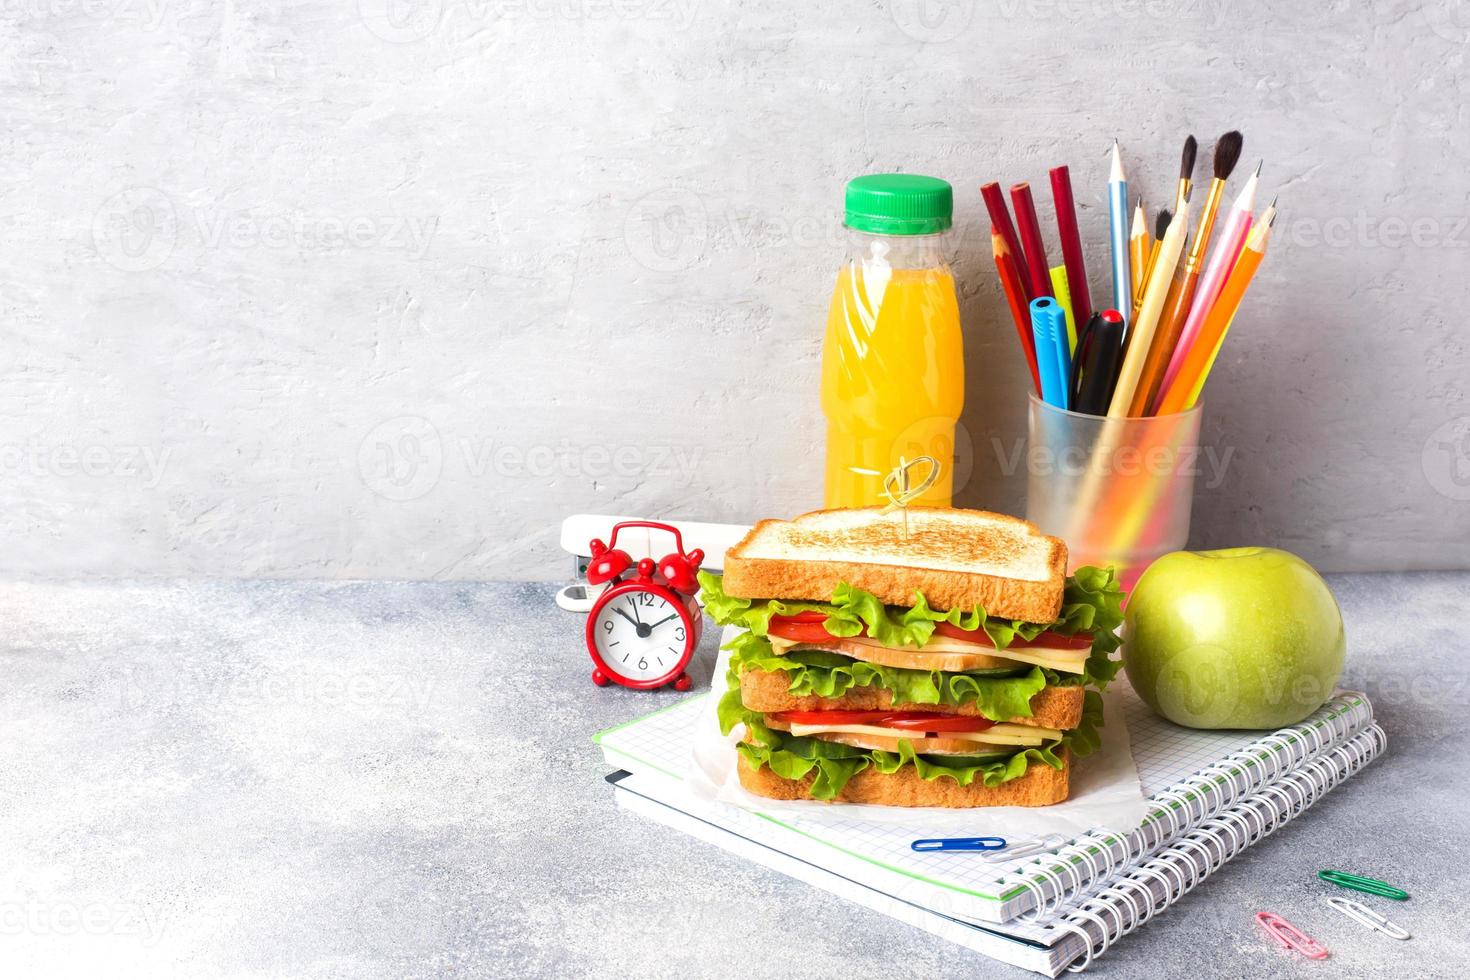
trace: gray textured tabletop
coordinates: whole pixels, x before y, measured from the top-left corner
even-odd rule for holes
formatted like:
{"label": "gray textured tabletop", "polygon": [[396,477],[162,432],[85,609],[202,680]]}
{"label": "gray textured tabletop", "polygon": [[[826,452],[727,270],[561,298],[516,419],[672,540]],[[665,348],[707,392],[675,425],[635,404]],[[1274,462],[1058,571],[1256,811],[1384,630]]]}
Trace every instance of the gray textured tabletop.
{"label": "gray textured tabletop", "polygon": [[[548,584],[247,583],[0,586],[4,683],[0,687],[0,836],[0,974],[8,976],[441,976],[776,977],[1025,975],[617,809],[602,776],[609,770],[589,735],[685,696],[592,687],[578,618],[553,607]],[[1385,756],[1109,952],[1092,970],[1101,976],[1465,976],[1470,968],[1463,908],[1470,893],[1466,711],[1470,696],[1470,573],[1332,576],[1348,622],[1348,685],[1369,691],[1391,743]],[[1320,905],[1315,871],[1327,866],[1369,872],[1403,885],[1414,897],[1392,913],[1415,937],[1404,944],[1377,936]],[[1325,963],[1295,961],[1267,946],[1250,920],[1263,907],[1295,919],[1334,951]],[[714,630],[696,659],[696,691],[709,685]]]}

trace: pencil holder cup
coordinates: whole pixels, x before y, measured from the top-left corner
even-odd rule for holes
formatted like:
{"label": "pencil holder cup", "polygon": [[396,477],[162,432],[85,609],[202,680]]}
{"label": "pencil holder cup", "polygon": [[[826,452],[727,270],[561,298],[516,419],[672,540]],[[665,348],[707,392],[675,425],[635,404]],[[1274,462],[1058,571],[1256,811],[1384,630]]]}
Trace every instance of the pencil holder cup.
{"label": "pencil holder cup", "polygon": [[1075,413],[1048,404],[1031,395],[1029,412],[1027,517],[1045,533],[1063,538],[1069,549],[1069,571],[1083,565],[1114,565],[1125,589],[1129,591],[1148,564],[1164,554],[1184,548],[1188,541],[1203,403],[1178,414],[1153,417],[1111,418]]}

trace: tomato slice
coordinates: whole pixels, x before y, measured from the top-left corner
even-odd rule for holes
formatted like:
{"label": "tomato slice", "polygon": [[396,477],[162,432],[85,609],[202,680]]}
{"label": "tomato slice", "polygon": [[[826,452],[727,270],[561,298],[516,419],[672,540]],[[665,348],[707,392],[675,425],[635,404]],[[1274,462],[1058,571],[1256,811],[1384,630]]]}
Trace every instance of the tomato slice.
{"label": "tomato slice", "polygon": [[[1073,636],[1065,636],[1051,632],[1044,632],[1029,641],[1017,635],[1009,645],[1008,649],[1024,649],[1030,647],[1042,647],[1066,649],[1086,649],[1092,646],[1092,637],[1086,633]],[[936,634],[947,637],[975,643],[982,646],[994,648],[994,643],[984,629],[966,630],[946,622],[936,623]]]}
{"label": "tomato slice", "polygon": [[769,717],[782,723],[801,725],[850,725],[875,724],[893,713],[880,711],[838,710],[826,711],[790,711],[770,714]]}
{"label": "tomato slice", "polygon": [[[768,625],[768,633],[783,639],[805,643],[817,643],[836,638],[822,626],[827,617],[825,613],[810,610],[786,616],[778,615],[772,616]],[[865,628],[860,636],[867,634]]]}
{"label": "tomato slice", "polygon": [[789,615],[776,615],[771,617],[771,622],[794,623],[823,623],[827,617],[826,613],[813,610],[809,610]]}
{"label": "tomato slice", "polygon": [[829,710],[825,711],[795,711],[772,713],[769,717],[781,723],[800,725],[870,725],[908,732],[979,732],[991,727],[996,723],[983,718],[919,712]]}
{"label": "tomato slice", "polygon": [[803,643],[820,643],[834,638],[820,622],[782,622],[780,617],[772,617],[768,627],[768,634],[787,640]]}

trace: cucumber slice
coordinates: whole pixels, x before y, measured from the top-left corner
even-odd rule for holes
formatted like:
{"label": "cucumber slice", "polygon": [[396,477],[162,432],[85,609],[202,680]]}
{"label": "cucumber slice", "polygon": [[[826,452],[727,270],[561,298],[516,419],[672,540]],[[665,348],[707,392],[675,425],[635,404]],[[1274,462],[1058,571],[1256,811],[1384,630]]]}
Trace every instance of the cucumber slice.
{"label": "cucumber slice", "polygon": [[1021,667],[984,668],[959,672],[969,676],[984,677],[1005,677],[1025,675],[1033,668],[1028,665]]}
{"label": "cucumber slice", "polygon": [[941,765],[957,768],[963,768],[979,766],[1007,758],[1019,751],[1023,751],[1025,747],[1019,746],[1011,746],[989,751],[960,755],[924,754],[919,756],[932,764]]}

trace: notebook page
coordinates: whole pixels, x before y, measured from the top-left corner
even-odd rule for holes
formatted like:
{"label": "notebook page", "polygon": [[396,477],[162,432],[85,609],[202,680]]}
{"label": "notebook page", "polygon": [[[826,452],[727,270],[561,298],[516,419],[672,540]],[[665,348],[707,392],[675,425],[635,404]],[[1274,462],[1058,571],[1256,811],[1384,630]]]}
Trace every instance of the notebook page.
{"label": "notebook page", "polygon": [[[755,811],[755,816],[787,832],[802,858],[831,866],[859,879],[892,878],[887,890],[959,918],[980,922],[1003,923],[1035,906],[1035,897],[1011,871],[1030,868],[1039,858],[997,863],[948,854],[913,852],[909,844],[923,832],[902,825],[841,818],[836,807],[825,809],[821,821],[796,819]],[[1127,720],[1138,725],[1133,754],[1149,793],[1174,783],[1260,739],[1258,732],[1200,732],[1182,729],[1157,719],[1124,684],[1117,685]],[[708,717],[706,700],[714,695],[705,693],[596,736],[610,763],[634,772],[649,771],[680,781],[688,765],[688,748],[695,725]],[[1363,727],[1371,722],[1371,708],[1363,695],[1349,694],[1334,699],[1306,723],[1334,736],[1323,741],[1342,742],[1351,732],[1337,734],[1345,719],[1361,717]],[[1129,847],[1122,837],[1110,837],[1120,864]],[[1054,894],[1048,883],[1042,884],[1043,895]]]}
{"label": "notebook page", "polygon": [[[822,857],[805,841],[745,810],[706,800],[683,789],[677,781],[649,774],[633,774],[617,785],[635,789],[657,805],[653,811],[639,810],[654,819],[733,852],[992,957],[1054,977],[1085,953],[1086,946],[1076,929],[1080,927],[1096,952],[1105,947],[1096,920],[1073,914],[1082,905],[1097,911],[1101,902],[1114,909],[1101,920],[1120,923],[1126,932],[1137,924],[1132,901],[1099,896],[1100,886],[1089,888],[1082,896],[1037,922],[1015,921],[1003,924],[968,923],[951,915],[942,899],[932,908],[884,890],[899,879],[891,875],[865,880],[845,877],[841,872],[811,859]],[[1314,763],[1271,785],[1289,790],[1285,798],[1300,801],[1303,810],[1381,753],[1386,742],[1382,729],[1372,725],[1315,759]],[[1235,825],[1269,832],[1297,816],[1298,807],[1283,807],[1274,792],[1252,808],[1238,802],[1226,812],[1250,818]],[[1205,843],[1216,867],[1259,838],[1236,841],[1234,836],[1200,828],[1190,836]],[[1129,875],[1149,888],[1154,908],[1171,904],[1161,882],[1174,876]],[[1167,851],[1148,862],[1157,869],[1179,861]],[[996,941],[1009,937],[1022,941],[1021,946]],[[1192,864],[1198,852],[1190,851],[1188,858]],[[1269,811],[1271,815],[1262,823],[1261,813]]]}

